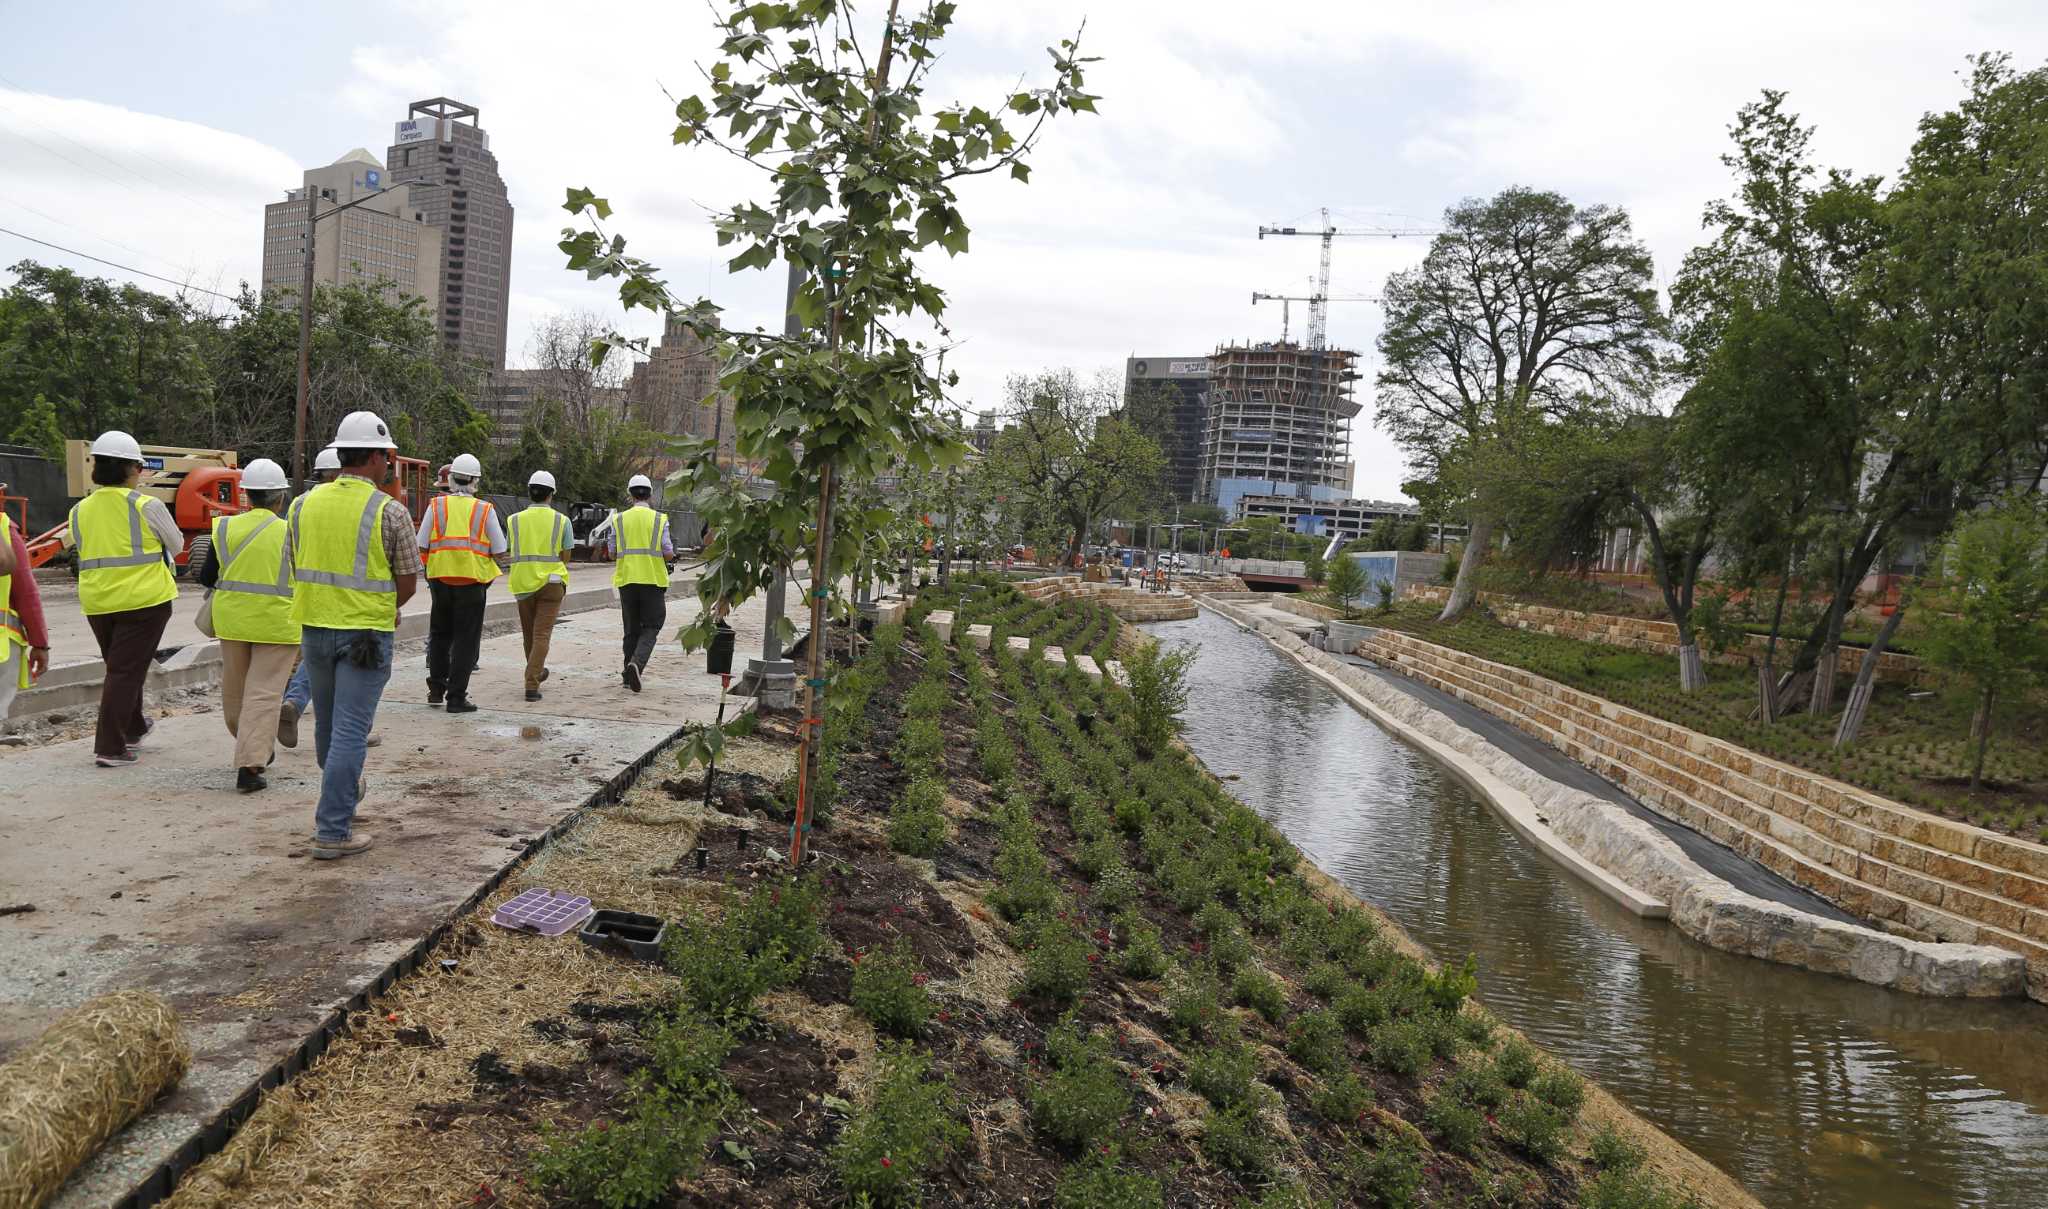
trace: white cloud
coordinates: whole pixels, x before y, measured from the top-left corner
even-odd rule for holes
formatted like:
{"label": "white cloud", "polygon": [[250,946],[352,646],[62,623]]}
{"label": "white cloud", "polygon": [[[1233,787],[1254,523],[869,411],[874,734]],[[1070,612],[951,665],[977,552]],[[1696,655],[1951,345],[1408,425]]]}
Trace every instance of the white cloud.
{"label": "white cloud", "polygon": [[[1256,240],[1256,226],[1328,203],[1343,222],[1433,223],[1446,204],[1519,182],[1630,208],[1666,279],[1698,237],[1700,206],[1728,188],[1719,158],[1735,107],[1776,86],[1819,128],[1819,157],[1863,171],[1896,172],[1922,112],[1954,103],[1966,52],[2041,46],[2048,14],[2031,5],[1893,0],[1735,0],[1711,9],[1607,0],[1542,5],[1506,0],[1407,5],[1272,0],[1247,10],[1240,0],[986,0],[965,5],[928,95],[932,101],[997,97],[1047,71],[1044,48],[1088,19],[1089,89],[1102,95],[1100,116],[1063,116],[1048,128],[1028,187],[989,177],[962,186],[973,254],[932,260],[931,274],[949,293],[963,398],[993,404],[1005,376],[1057,364],[1117,365],[1125,355],[1201,352],[1224,340],[1277,335],[1279,315],[1248,303],[1252,289],[1302,293],[1316,262],[1314,240]],[[780,275],[726,276],[704,212],[767,191],[745,167],[714,151],[670,147],[670,92],[691,92],[716,43],[701,4],[638,7],[627,32],[565,19],[559,4],[468,1],[406,12],[404,35],[309,51],[300,67],[362,131],[354,141],[379,154],[410,100],[446,94],[478,105],[517,206],[510,348],[516,360],[532,322],[565,306],[618,313],[612,289],[564,272],[556,247],[564,187],[588,185],[614,202],[617,227],[686,294],[708,293],[745,326],[779,321]],[[0,93],[0,212],[6,224],[176,277],[189,270],[231,281],[256,272],[258,213],[303,167],[270,147],[220,131],[91,103]],[[1336,293],[1374,293],[1385,274],[1420,257],[1423,242],[1344,241],[1336,250]],[[1398,490],[1398,457],[1365,421],[1356,438],[1360,493],[1383,496]],[[1377,332],[1377,307],[1333,304],[1331,338],[1368,351]],[[105,164],[49,134],[53,127],[116,162]],[[1359,217],[1358,211],[1389,206],[1420,214]],[[144,260],[85,233],[148,251]],[[35,137],[84,167],[23,141]]]}

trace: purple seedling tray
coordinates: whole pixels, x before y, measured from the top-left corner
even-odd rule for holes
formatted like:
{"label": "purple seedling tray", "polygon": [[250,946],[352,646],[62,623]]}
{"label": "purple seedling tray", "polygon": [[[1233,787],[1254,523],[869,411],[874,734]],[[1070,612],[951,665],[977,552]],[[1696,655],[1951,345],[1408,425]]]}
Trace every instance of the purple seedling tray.
{"label": "purple seedling tray", "polygon": [[586,897],[558,894],[550,890],[537,888],[525,891],[498,907],[491,918],[493,923],[503,927],[552,937],[561,935],[575,928],[592,914],[591,900]]}

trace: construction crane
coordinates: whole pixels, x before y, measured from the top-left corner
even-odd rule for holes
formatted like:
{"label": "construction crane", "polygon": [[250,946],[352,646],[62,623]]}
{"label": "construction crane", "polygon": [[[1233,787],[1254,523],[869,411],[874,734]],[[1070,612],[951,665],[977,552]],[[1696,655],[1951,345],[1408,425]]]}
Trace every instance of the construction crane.
{"label": "construction crane", "polygon": [[1339,229],[1331,225],[1327,207],[1320,210],[1321,226],[1307,229],[1290,226],[1260,226],[1257,234],[1262,241],[1267,235],[1319,237],[1321,244],[1319,269],[1314,293],[1308,297],[1310,308],[1308,347],[1312,352],[1319,352],[1327,346],[1327,310],[1333,239],[1338,238],[1394,238],[1440,234],[1435,229],[1379,227]]}
{"label": "construction crane", "polygon": [[1379,303],[1384,300],[1376,296],[1358,295],[1338,296],[1325,298],[1315,295],[1282,295],[1253,291],[1251,300],[1254,305],[1262,301],[1281,301],[1283,305],[1283,320],[1282,343],[1288,343],[1290,324],[1290,305],[1292,301],[1357,302]]}

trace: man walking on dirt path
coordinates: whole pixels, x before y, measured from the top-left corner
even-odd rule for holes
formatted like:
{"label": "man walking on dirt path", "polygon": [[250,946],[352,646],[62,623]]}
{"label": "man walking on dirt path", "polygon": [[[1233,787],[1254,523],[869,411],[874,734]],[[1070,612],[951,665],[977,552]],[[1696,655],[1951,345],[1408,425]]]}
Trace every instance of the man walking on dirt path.
{"label": "man walking on dirt path", "polygon": [[524,697],[527,702],[541,701],[540,683],[548,678],[547,660],[552,633],[567,587],[569,575],[567,560],[575,542],[567,517],[551,506],[557,483],[550,471],[536,470],[527,484],[531,504],[509,520],[510,566],[507,585],[517,602],[525,656]]}
{"label": "man walking on dirt path", "polygon": [[489,585],[501,573],[495,559],[508,553],[508,542],[496,510],[490,502],[475,498],[482,470],[476,457],[461,453],[450,463],[450,493],[436,497],[423,512],[417,538],[425,557],[425,566],[432,603],[427,654],[428,705],[446,704],[447,713],[474,712],[478,707],[469,699],[469,683],[478,661]]}
{"label": "man walking on dirt path", "polygon": [[415,593],[422,563],[414,531],[404,505],[379,487],[395,475],[396,446],[387,426],[372,412],[354,412],[342,419],[334,443],[343,470],[337,480],[317,487],[294,503],[287,530],[287,556],[294,577],[292,618],[302,625],[302,657],[308,665],[316,720],[316,754],[323,772],[311,855],[329,861],[370,848],[373,839],[353,826],[364,788],[362,773],[369,733],[392,668],[393,643],[400,608]]}
{"label": "man walking on dirt path", "polygon": [[669,576],[668,563],[675,557],[666,514],[652,509],[652,483],[644,473],[630,478],[627,491],[633,503],[622,512],[616,512],[600,527],[605,533],[602,545],[616,558],[613,583],[619,593],[623,628],[623,682],[632,692],[641,692],[643,675],[666,619],[666,597]]}

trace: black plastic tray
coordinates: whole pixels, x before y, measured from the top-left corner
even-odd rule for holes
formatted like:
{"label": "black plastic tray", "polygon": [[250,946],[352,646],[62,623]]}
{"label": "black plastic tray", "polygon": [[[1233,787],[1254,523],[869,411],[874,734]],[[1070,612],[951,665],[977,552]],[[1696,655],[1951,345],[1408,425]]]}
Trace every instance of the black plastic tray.
{"label": "black plastic tray", "polygon": [[660,917],[616,910],[599,910],[592,915],[578,935],[582,942],[598,949],[618,952],[644,961],[659,961],[667,924]]}

